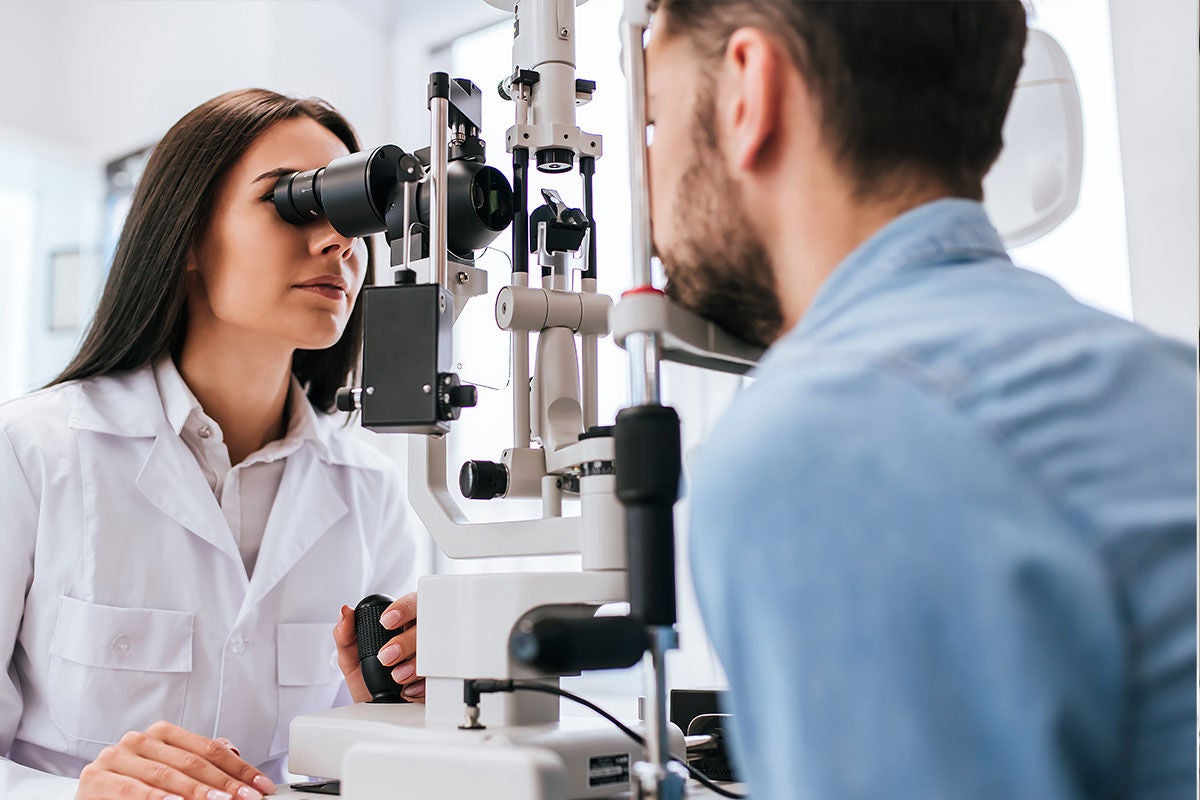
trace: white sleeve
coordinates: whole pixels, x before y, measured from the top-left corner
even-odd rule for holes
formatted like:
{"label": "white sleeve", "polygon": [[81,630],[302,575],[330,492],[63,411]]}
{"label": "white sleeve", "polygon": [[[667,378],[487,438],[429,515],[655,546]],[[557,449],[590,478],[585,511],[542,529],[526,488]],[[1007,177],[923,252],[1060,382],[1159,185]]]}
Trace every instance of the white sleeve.
{"label": "white sleeve", "polygon": [[58,800],[74,797],[77,780],[52,775],[16,764],[6,758],[12,746],[23,709],[23,701],[17,678],[13,655],[33,574],[33,559],[38,520],[38,505],[5,428],[0,425],[0,507],[4,516],[0,522],[0,550],[5,554],[0,560],[0,663],[6,666],[0,676],[0,757],[0,796],[8,800]]}

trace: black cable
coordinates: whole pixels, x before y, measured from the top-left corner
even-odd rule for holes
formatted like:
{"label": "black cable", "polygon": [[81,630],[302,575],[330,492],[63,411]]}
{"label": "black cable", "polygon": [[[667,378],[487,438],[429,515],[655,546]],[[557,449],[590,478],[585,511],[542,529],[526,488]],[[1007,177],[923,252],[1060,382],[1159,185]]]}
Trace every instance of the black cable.
{"label": "black cable", "polygon": [[[581,696],[560,688],[539,683],[515,681],[482,680],[468,682],[477,693],[528,691],[554,695],[573,701],[591,710],[613,724],[627,736],[644,748],[645,739],[610,713],[594,703]],[[693,778],[707,788],[724,797],[743,800],[749,796],[731,791],[716,784],[681,758],[671,753],[671,760],[681,764]]]}

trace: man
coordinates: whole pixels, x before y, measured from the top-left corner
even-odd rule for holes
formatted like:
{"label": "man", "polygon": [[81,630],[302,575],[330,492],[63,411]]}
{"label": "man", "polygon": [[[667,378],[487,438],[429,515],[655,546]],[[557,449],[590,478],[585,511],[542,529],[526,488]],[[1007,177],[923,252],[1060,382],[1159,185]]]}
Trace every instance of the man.
{"label": "man", "polygon": [[770,350],[703,450],[692,474],[692,565],[706,623],[731,685],[735,757],[756,798],[1190,798],[1195,792],[1195,369],[1193,352],[1075,302],[1053,282],[1013,266],[980,204],[982,179],[996,157],[1026,37],[1025,11],[1018,2],[807,2],[803,0],[662,0],[647,52],[653,230],[673,298]]}

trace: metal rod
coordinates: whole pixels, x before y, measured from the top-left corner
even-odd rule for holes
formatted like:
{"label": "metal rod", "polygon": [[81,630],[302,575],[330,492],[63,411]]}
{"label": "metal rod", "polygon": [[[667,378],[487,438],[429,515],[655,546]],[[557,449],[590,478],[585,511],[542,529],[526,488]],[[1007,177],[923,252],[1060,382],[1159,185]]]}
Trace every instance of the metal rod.
{"label": "metal rod", "polygon": [[629,82],[629,111],[628,116],[631,190],[632,240],[632,258],[634,286],[652,285],[651,261],[652,247],[649,208],[648,175],[648,161],[646,141],[645,80],[643,39],[645,29],[640,25],[622,22],[622,35],[624,72]]}
{"label": "metal rod", "polygon": [[655,405],[661,402],[660,370],[659,365],[661,354],[657,333],[633,332],[626,337],[626,348],[629,366],[631,405]]}
{"label": "metal rod", "polygon": [[410,211],[412,199],[412,191],[413,183],[405,180],[403,194],[403,220],[404,232],[403,245],[404,251],[402,264],[404,270],[410,270],[411,245],[412,237],[410,218]]}
{"label": "metal rod", "polygon": [[[594,335],[582,335],[581,340],[582,346],[581,359],[583,426],[585,431],[598,424],[598,337]],[[594,278],[584,277],[581,281],[581,291],[586,294],[594,294],[598,291],[597,282]]]}
{"label": "metal rod", "polygon": [[513,185],[514,213],[512,233],[512,260],[514,273],[527,273],[529,256],[528,213],[528,175],[529,149],[522,147],[518,147],[513,150]]}
{"label": "metal rod", "polygon": [[598,425],[598,396],[597,337],[593,335],[583,335],[582,340],[582,369],[583,389],[582,393],[583,409],[583,426],[585,431]]}
{"label": "metal rod", "polygon": [[[514,447],[520,449],[529,447],[531,438],[530,423],[530,378],[529,333],[523,330],[512,330],[513,361],[513,411]],[[511,285],[525,288],[528,284],[528,273],[513,271]]]}
{"label": "metal rod", "polygon": [[593,188],[593,178],[595,171],[595,157],[589,156],[580,157],[579,166],[583,184],[583,194],[584,212],[589,224],[587,256],[586,267],[582,277],[593,279],[597,279],[596,264],[597,252],[596,225],[594,215]]}
{"label": "metal rod", "polygon": [[646,705],[647,717],[645,729],[649,759],[658,767],[660,791],[664,787],[663,783],[670,770],[671,755],[669,748],[667,708],[666,653],[677,646],[677,634],[672,626],[654,626],[650,628],[650,645],[649,652],[651,672],[647,686],[649,694]]}
{"label": "metal rod", "polygon": [[434,96],[431,100],[431,143],[430,164],[431,168],[430,249],[432,280],[446,288],[448,260],[447,204],[448,200],[446,190],[448,149],[448,99]]}

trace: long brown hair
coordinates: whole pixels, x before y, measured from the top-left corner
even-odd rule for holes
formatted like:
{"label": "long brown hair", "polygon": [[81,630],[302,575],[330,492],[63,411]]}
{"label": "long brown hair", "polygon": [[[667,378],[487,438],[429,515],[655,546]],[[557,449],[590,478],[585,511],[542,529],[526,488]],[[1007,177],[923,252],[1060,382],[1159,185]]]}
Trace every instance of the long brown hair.
{"label": "long brown hair", "polygon": [[[49,385],[141,368],[167,354],[178,355],[187,327],[185,264],[188,253],[207,229],[222,179],[258,137],[280,121],[307,116],[334,133],[352,153],[360,149],[356,134],[347,120],[327,103],[316,98],[298,99],[259,88],[227,92],[198,106],[178,121],[155,147],[135,191],[96,312],[76,356]],[[357,302],[339,341],[323,350],[296,350],[291,368],[315,408],[327,412],[333,410],[336,390],[354,379],[361,354],[362,306]],[[373,281],[373,252],[368,247],[367,284]]]}

